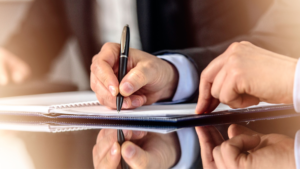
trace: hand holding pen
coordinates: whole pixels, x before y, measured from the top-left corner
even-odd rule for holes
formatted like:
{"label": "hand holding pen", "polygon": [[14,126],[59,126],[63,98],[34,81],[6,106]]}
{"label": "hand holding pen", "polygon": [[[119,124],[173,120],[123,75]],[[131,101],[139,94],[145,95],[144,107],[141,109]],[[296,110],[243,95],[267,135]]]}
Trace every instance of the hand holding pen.
{"label": "hand holding pen", "polygon": [[[119,64],[119,66],[118,79],[120,83],[125,75],[126,75],[127,67],[128,56],[130,39],[130,30],[128,25],[127,25],[123,28],[122,35],[120,44],[121,46]],[[116,105],[118,113],[119,113],[122,107],[123,103],[123,97],[119,92],[118,96],[117,94]],[[118,142],[120,145],[121,147],[124,142],[125,142],[125,138],[122,130],[120,128],[117,132],[117,136]],[[121,159],[121,168],[124,169],[129,169],[129,167],[124,160],[122,156]]]}
{"label": "hand holding pen", "polygon": [[139,107],[146,104],[151,104],[161,100],[169,99],[174,95],[177,85],[178,77],[177,70],[170,63],[145,52],[136,49],[130,48],[128,58],[127,73],[119,84],[118,78],[120,51],[121,49],[120,44],[114,43],[106,43],[98,54],[93,58],[93,62],[91,68],[91,87],[96,94],[100,104],[116,109],[116,98],[119,92],[123,96],[124,96],[122,109],[131,109]]}
{"label": "hand holding pen", "polygon": [[[125,47],[115,43],[106,43],[101,50],[93,59],[93,63],[91,67],[91,87],[96,94],[100,104],[113,108],[117,108],[116,102],[119,92],[123,97],[123,105],[120,105],[122,98],[119,98],[119,106],[118,110],[125,109],[130,109],[139,107],[145,104],[151,104],[159,100],[168,99],[172,97],[175,91],[177,84],[178,74],[176,69],[171,64],[152,55],[135,49],[129,49],[129,38],[128,45],[127,56],[130,55],[127,59],[128,64],[126,69],[122,68],[124,72],[129,71],[120,81],[116,75],[119,71],[120,56],[125,52]],[[138,146],[131,141],[127,141],[122,145],[124,139],[121,131],[102,129],[99,134],[96,145],[93,150],[94,164],[95,168],[117,168],[121,159],[121,148],[122,154],[128,164],[134,168],[156,167],[162,167],[169,168],[175,163],[180,151],[176,134],[164,135],[162,137],[170,139],[161,139],[159,134],[152,134],[140,142]],[[129,131],[123,135],[128,140],[135,140],[144,139],[146,132],[136,132]],[[168,161],[162,161],[158,154],[168,157]],[[159,151],[153,151],[159,147]],[[144,146],[149,148],[144,150]],[[121,36],[124,37],[126,43],[126,36]],[[146,163],[141,163],[142,160]],[[119,145],[116,141],[120,143]]]}

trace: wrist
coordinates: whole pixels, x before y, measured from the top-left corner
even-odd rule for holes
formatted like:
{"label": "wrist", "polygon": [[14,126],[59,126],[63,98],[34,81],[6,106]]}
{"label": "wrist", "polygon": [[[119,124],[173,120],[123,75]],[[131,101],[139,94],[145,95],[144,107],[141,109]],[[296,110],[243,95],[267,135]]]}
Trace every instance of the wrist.
{"label": "wrist", "polygon": [[287,82],[286,85],[285,89],[287,90],[286,93],[286,97],[282,102],[282,103],[286,103],[289,104],[293,103],[294,88],[295,80],[300,80],[298,79],[297,79],[296,74],[297,60],[291,60],[290,64],[286,67],[289,69],[287,70],[288,72],[284,75],[282,75],[289,79],[284,79],[283,81]]}
{"label": "wrist", "polygon": [[176,91],[178,85],[179,75],[179,74],[175,66],[171,63],[165,60],[162,61],[166,63],[167,72],[170,72],[166,74],[169,76],[165,77],[166,78],[168,79],[166,85],[166,89],[165,87],[163,95],[161,99],[162,100],[171,100],[173,97]]}
{"label": "wrist", "polygon": [[178,132],[175,132],[171,133],[170,145],[174,145],[169,148],[172,150],[171,153],[173,155],[173,159],[172,157],[173,160],[172,159],[169,166],[168,164],[168,168],[172,168],[173,167],[177,164],[180,159],[181,155],[181,152],[179,140],[177,133]]}

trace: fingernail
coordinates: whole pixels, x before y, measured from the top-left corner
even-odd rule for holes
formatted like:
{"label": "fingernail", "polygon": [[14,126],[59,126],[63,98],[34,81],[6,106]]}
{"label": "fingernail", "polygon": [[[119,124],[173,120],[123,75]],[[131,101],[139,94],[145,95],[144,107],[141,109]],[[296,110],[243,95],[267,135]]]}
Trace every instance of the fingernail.
{"label": "fingernail", "polygon": [[125,82],[122,86],[123,90],[127,93],[132,93],[133,91],[133,87],[129,82]]}
{"label": "fingernail", "polygon": [[130,145],[126,148],[125,152],[125,156],[128,158],[132,158],[136,151],[135,147],[131,145]]}
{"label": "fingernail", "polygon": [[112,147],[111,150],[111,155],[115,155],[117,152],[117,143],[115,142]]}
{"label": "fingernail", "polygon": [[114,97],[116,93],[116,92],[115,88],[111,85],[109,86],[109,90]]}
{"label": "fingernail", "polygon": [[132,106],[137,107],[139,107],[141,105],[139,99],[136,99],[132,101]]}

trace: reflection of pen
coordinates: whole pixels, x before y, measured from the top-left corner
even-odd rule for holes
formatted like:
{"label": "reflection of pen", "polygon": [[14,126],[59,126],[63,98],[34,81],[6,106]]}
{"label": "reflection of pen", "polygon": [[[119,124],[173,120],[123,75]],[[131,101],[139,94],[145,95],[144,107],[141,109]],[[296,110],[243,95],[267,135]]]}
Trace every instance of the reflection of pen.
{"label": "reflection of pen", "polygon": [[[119,67],[118,78],[120,84],[122,80],[126,73],[127,69],[127,62],[129,49],[130,33],[129,27],[127,24],[123,29],[121,39],[120,46],[121,44],[120,54]],[[123,101],[123,97],[119,92],[118,96],[117,94],[116,105],[118,113],[119,113],[122,107]],[[118,142],[120,145],[121,147],[125,140],[124,135],[122,130],[118,130],[117,136]],[[121,165],[122,169],[129,169],[128,165],[126,163],[123,158],[122,156],[121,158]]]}
{"label": "reflection of pen", "polygon": [[[118,130],[117,136],[118,142],[120,145],[121,146],[124,142],[125,140],[124,135],[122,130]],[[121,159],[121,168],[124,169],[129,169],[129,167],[124,160],[122,156]]]}

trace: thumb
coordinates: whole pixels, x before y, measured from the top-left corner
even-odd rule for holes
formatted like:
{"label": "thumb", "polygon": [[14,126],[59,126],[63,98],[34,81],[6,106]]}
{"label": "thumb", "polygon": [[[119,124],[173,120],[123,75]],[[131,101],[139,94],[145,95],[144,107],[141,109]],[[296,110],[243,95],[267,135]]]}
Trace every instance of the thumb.
{"label": "thumb", "polygon": [[142,66],[142,64],[137,64],[137,66],[130,70],[121,82],[120,87],[120,93],[124,96],[129,96],[144,86],[150,81],[153,79],[153,74],[149,73],[154,71],[149,69],[149,66]]}
{"label": "thumb", "polygon": [[121,152],[122,156],[126,162],[130,167],[134,169],[139,168],[153,168],[153,163],[150,163],[150,154],[139,147],[131,142],[127,141],[125,142],[124,142],[121,148]]}

